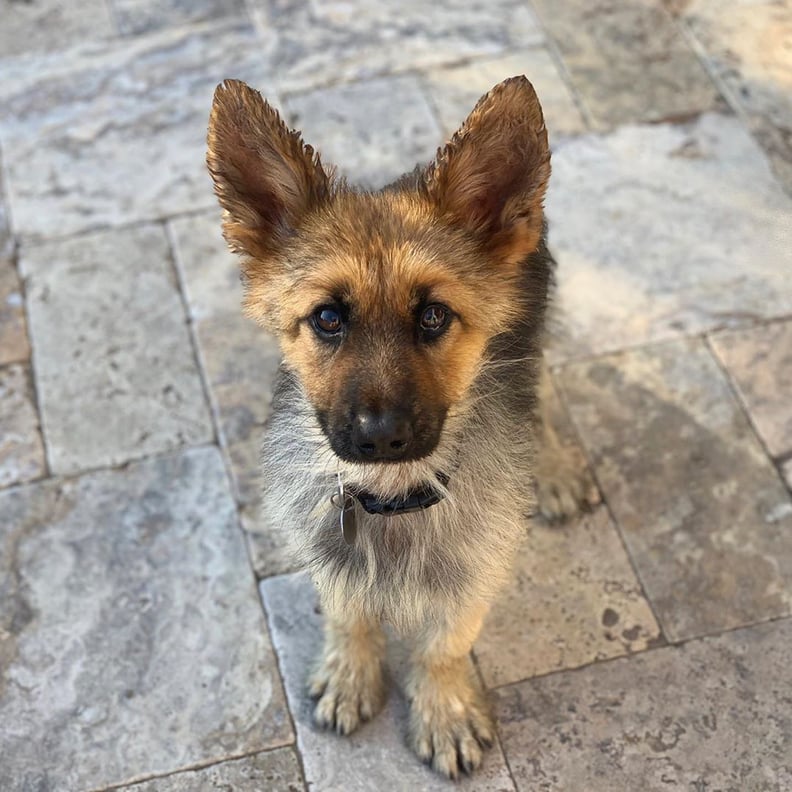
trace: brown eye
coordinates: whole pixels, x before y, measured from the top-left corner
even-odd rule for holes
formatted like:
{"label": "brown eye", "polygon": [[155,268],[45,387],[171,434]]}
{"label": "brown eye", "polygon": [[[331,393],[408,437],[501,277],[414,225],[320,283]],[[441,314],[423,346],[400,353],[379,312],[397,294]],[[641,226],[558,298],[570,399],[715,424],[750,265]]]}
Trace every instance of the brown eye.
{"label": "brown eye", "polygon": [[344,325],[341,315],[338,310],[330,306],[323,306],[316,310],[311,318],[312,323],[315,330],[319,335],[324,337],[337,335],[342,332]]}
{"label": "brown eye", "polygon": [[438,304],[432,304],[423,309],[420,320],[420,326],[425,336],[431,338],[439,336],[446,328],[450,319],[450,312],[445,306]]}

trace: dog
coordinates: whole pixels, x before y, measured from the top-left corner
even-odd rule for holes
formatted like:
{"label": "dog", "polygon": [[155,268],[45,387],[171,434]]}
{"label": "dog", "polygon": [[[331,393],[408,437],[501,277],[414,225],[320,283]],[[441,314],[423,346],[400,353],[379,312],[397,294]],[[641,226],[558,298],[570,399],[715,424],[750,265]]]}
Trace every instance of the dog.
{"label": "dog", "polygon": [[324,648],[310,683],[317,724],[346,735],[377,713],[386,699],[384,622],[412,640],[412,652],[406,690],[410,703],[409,741],[420,758],[451,779],[476,768],[496,735],[492,713],[468,657],[494,596],[508,578],[529,515],[539,509],[550,519],[566,517],[583,504],[585,486],[542,412],[550,385],[542,362],[545,321],[555,265],[547,248],[543,201],[550,174],[550,154],[542,109],[528,79],[514,76],[492,88],[427,168],[420,167],[377,192],[347,186],[255,90],[228,79],[216,89],[209,123],[207,163],[223,213],[223,236],[241,258],[245,313],[278,338],[283,357],[263,446],[263,521],[292,530],[297,553],[318,588],[325,625]]}

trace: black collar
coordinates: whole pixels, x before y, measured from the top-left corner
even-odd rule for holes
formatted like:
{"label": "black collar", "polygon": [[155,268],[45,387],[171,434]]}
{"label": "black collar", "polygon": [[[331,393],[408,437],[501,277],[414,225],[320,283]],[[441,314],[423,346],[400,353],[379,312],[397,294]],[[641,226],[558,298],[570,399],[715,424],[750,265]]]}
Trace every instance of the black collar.
{"label": "black collar", "polygon": [[[371,514],[376,514],[384,516],[390,516],[409,513],[426,509],[440,502],[446,496],[428,484],[424,484],[399,497],[388,500],[382,500],[371,493],[361,491],[353,493],[366,511]],[[449,476],[439,471],[435,477],[444,488],[449,484]]]}

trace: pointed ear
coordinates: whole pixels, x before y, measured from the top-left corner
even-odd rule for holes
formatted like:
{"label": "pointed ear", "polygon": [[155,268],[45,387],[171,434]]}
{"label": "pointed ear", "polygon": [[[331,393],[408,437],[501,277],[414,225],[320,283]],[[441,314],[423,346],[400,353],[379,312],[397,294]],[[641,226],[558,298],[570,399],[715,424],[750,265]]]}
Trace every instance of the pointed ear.
{"label": "pointed ear", "polygon": [[524,77],[513,77],[499,84],[479,100],[471,114],[430,166],[424,176],[428,196],[448,220],[480,236],[498,259],[515,265],[536,249],[543,230],[543,200],[550,173],[550,154],[541,107],[531,83]]}
{"label": "pointed ear", "polygon": [[304,144],[298,132],[289,130],[276,111],[255,91],[241,81],[227,80],[216,88],[209,122],[207,163],[220,204],[224,210],[223,225],[224,236],[233,250],[255,258],[265,258],[276,252],[297,227],[306,213],[326,200],[330,192],[330,179],[312,148]]}

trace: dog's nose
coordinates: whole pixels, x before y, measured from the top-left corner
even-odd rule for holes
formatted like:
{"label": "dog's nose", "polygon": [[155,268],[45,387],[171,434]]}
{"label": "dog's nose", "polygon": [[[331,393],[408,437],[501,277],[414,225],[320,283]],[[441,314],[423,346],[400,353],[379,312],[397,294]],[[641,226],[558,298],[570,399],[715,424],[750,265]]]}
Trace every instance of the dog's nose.
{"label": "dog's nose", "polygon": [[362,458],[373,461],[397,460],[405,455],[413,437],[412,421],[408,412],[400,409],[393,409],[376,412],[362,411],[355,415],[352,422],[352,443]]}

